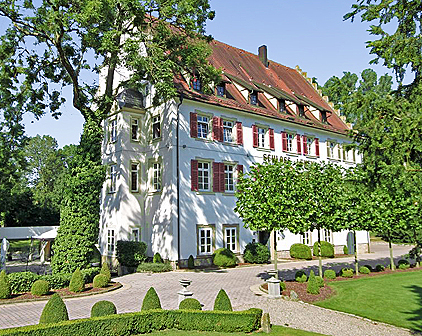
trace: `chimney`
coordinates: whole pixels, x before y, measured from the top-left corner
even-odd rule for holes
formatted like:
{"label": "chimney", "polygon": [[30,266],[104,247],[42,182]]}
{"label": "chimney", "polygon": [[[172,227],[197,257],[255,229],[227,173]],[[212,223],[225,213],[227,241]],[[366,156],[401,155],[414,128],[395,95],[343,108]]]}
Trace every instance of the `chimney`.
{"label": "chimney", "polygon": [[259,58],[266,68],[267,66],[268,68],[269,63],[268,65],[267,50],[267,46],[265,45],[263,45],[258,48],[258,54]]}

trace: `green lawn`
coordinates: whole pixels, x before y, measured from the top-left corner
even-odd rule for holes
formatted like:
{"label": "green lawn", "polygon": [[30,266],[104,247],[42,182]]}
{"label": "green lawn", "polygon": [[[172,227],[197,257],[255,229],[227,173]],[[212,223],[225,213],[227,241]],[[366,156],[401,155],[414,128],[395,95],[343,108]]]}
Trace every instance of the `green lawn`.
{"label": "green lawn", "polygon": [[[169,331],[164,331],[147,334],[143,335],[154,336],[204,336],[236,336],[255,335],[259,333],[246,334],[244,333],[210,332],[188,331],[171,330],[167,330]],[[262,334],[262,335],[285,336],[304,336],[319,335],[323,335],[321,334],[315,333],[294,329],[281,326],[273,326],[271,334]]]}
{"label": "green lawn", "polygon": [[413,272],[397,273],[364,278],[353,280],[348,280],[330,283],[329,285],[336,290],[337,294],[333,297],[324,301],[316,302],[316,305],[327,308],[354,314],[371,319],[415,330],[422,331],[422,271],[415,271]]}

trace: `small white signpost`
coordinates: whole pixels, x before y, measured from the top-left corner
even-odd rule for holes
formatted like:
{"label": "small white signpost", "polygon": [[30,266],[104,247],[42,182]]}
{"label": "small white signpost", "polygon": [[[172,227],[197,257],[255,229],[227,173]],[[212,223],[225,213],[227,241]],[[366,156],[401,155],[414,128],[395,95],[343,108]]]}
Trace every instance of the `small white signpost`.
{"label": "small white signpost", "polygon": [[6,270],[6,264],[7,252],[9,247],[9,243],[6,238],[3,238],[1,244],[0,263],[0,271],[2,270]]}

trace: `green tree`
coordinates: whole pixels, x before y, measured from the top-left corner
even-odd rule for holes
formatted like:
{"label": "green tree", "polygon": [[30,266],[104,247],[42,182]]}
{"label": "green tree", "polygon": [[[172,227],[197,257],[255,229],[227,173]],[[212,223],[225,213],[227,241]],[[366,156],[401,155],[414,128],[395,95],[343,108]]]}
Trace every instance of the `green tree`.
{"label": "green tree", "polygon": [[[57,118],[60,114],[60,107],[65,100],[61,93],[63,87],[70,86],[73,93],[72,105],[83,115],[85,121],[80,143],[64,175],[60,228],[55,244],[55,252],[51,265],[54,272],[73,272],[76,268],[85,266],[98,237],[99,209],[99,195],[105,176],[105,170],[101,164],[102,122],[112,111],[117,96],[124,86],[143,91],[147,81],[155,86],[154,104],[158,104],[176,96],[177,90],[173,81],[175,76],[194,70],[199,75],[206,91],[209,83],[219,81],[219,73],[206,61],[212,50],[208,46],[209,37],[205,36],[205,21],[214,17],[207,0],[158,0],[148,1],[126,0],[78,0],[69,2],[47,1],[0,0],[0,15],[10,23],[5,33],[0,39],[0,91],[9,93],[11,102],[23,112],[30,112],[39,117],[49,112]],[[119,83],[115,79],[116,71],[124,67],[131,73],[130,78]],[[103,75],[100,89],[92,72]]]}

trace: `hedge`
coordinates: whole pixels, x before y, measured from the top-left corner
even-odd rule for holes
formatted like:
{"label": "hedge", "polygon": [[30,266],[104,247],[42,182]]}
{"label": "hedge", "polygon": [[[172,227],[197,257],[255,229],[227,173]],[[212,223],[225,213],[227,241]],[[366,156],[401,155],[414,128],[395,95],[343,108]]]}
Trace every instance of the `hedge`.
{"label": "hedge", "polygon": [[270,257],[270,252],[266,246],[262,244],[254,242],[251,242],[246,245],[243,255],[244,259],[245,262],[259,264],[267,263]]}
{"label": "hedge", "polygon": [[140,263],[146,261],[147,257],[146,252],[147,248],[147,244],[143,242],[129,241],[118,240],[116,244],[116,255],[119,262],[122,266],[132,267],[136,267]]}
{"label": "hedge", "polygon": [[133,335],[168,329],[226,332],[227,333],[236,332],[249,333],[260,328],[262,312],[261,309],[252,308],[248,310],[231,312],[225,311],[202,311],[180,310],[153,310],[97,317],[85,319],[70,320],[56,323],[37,325],[6,329],[0,330],[0,335],[5,336],[30,336],[72,336],[76,335],[81,336],[88,336],[97,335],[108,336]]}
{"label": "hedge", "polygon": [[296,243],[297,244],[292,244],[290,248],[290,254],[291,258],[302,259],[311,260],[312,258],[312,253],[310,247],[304,244]]}
{"label": "hedge", "polygon": [[173,269],[170,263],[150,263],[144,262],[146,263],[140,263],[137,268],[135,272],[142,273],[159,273],[172,271]]}

